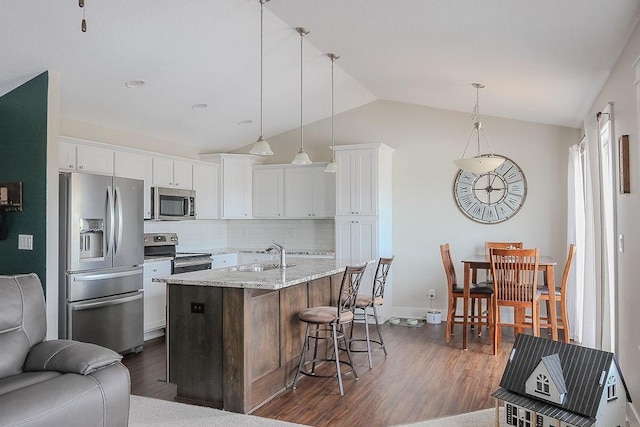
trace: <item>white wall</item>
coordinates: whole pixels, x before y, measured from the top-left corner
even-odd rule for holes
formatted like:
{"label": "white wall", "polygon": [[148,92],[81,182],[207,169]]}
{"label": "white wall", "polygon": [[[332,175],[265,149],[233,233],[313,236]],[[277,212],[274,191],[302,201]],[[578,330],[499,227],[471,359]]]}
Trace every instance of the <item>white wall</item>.
{"label": "white wall", "polygon": [[[624,253],[618,253],[617,321],[617,346],[616,353],[632,398],[636,401],[640,398],[640,377],[637,366],[640,358],[640,311],[637,306],[640,301],[640,287],[637,282],[640,275],[640,227],[638,227],[638,212],[640,212],[640,163],[638,109],[638,98],[634,81],[633,65],[640,55],[640,28],[636,28],[623,51],[606,83],[585,120],[592,120],[596,113],[604,108],[607,102],[613,102],[615,140],[621,135],[628,134],[630,142],[630,158],[631,194],[617,194],[617,221],[618,233],[624,235]],[[597,153],[595,141],[591,141],[590,153]],[[635,425],[638,425],[638,414],[640,410],[635,409]],[[634,407],[639,408],[637,402]]]}
{"label": "white wall", "polygon": [[98,142],[133,148],[189,158],[196,159],[198,154],[200,154],[200,149],[179,141],[171,141],[156,137],[114,128],[99,124],[83,122],[67,117],[62,117],[60,121],[60,135]]}
{"label": "white wall", "polygon": [[[469,114],[387,101],[376,101],[335,117],[336,145],[373,142],[383,142],[396,150],[393,156],[393,226],[394,268],[393,315],[425,315],[427,306],[427,288],[435,288],[437,292],[434,308],[446,308],[446,282],[439,252],[439,245],[447,242],[451,244],[459,281],[463,281],[460,258],[471,253],[482,252],[486,240],[510,240],[523,241],[527,247],[539,247],[543,255],[552,255],[563,267],[566,254],[566,182],[568,147],[580,140],[581,132],[576,129],[483,116],[486,134],[494,152],[511,158],[523,169],[528,181],[528,195],[524,206],[514,218],[501,224],[483,225],[471,221],[459,211],[453,197],[453,182],[457,169],[451,161],[461,156],[473,125]],[[330,140],[328,119],[305,126],[305,147],[313,161],[328,160],[327,148]],[[266,161],[277,163],[290,160],[299,141],[299,129],[269,139],[276,156]]]}

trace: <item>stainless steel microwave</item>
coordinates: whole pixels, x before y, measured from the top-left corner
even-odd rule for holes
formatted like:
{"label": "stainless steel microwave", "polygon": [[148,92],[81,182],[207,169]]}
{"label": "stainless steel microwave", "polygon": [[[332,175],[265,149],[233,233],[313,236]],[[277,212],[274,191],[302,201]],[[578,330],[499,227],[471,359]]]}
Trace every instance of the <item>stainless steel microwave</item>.
{"label": "stainless steel microwave", "polygon": [[159,220],[186,220],[195,219],[195,198],[196,192],[191,190],[159,187],[151,187],[152,207],[152,219]]}

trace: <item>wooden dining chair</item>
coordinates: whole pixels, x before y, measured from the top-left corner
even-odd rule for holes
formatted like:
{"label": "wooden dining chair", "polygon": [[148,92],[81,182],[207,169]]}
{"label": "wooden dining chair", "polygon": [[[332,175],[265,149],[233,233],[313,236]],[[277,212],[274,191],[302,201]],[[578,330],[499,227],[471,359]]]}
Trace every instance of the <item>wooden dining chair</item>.
{"label": "wooden dining chair", "polygon": [[[490,256],[493,281],[494,296],[493,300],[495,317],[493,339],[494,346],[493,351],[495,355],[500,344],[501,338],[501,327],[506,326],[512,327],[518,332],[524,329],[531,328],[535,337],[540,336],[539,302],[540,292],[537,285],[538,281],[539,249],[490,249]],[[513,323],[504,321],[501,317],[500,307],[513,307]],[[531,312],[531,322],[527,322],[526,309]]]}
{"label": "wooden dining chair", "polygon": [[[485,255],[489,258],[491,249],[523,249],[523,242],[501,242],[485,241]],[[479,286],[483,286],[492,285],[492,278],[491,269],[487,269],[489,270],[485,270],[485,281],[479,281],[477,277],[477,270],[473,270],[472,275],[472,282]],[[482,306],[482,300],[479,300],[477,309],[481,313],[489,308],[488,307],[484,308]],[[475,314],[475,304],[473,304],[471,308],[473,317]]]}
{"label": "wooden dining chair", "polygon": [[479,336],[481,333],[483,324],[489,330],[490,340],[493,340],[493,331],[494,313],[492,300],[493,296],[493,290],[492,286],[477,286],[472,282],[470,289],[470,301],[472,305],[477,301],[485,300],[488,308],[486,313],[480,312],[476,315],[467,313],[457,314],[457,300],[463,298],[464,289],[463,285],[458,285],[456,275],[455,269],[451,255],[449,244],[444,244],[440,246],[441,256],[447,280],[448,298],[448,310],[446,324],[446,343],[450,342],[451,335],[453,334],[453,325],[464,323],[464,316],[469,316],[468,321],[470,325],[477,326]]}
{"label": "wooden dining chair", "polygon": [[[576,245],[572,243],[569,247],[569,251],[562,278],[561,286],[555,288],[555,298],[557,303],[559,303],[560,313],[557,322],[558,329],[563,329],[564,341],[568,343],[570,339],[569,336],[569,327],[566,303],[566,292],[568,279],[576,249]],[[550,298],[549,294],[549,290],[547,286],[540,286],[540,300],[547,303],[547,316],[540,316],[540,327],[549,329],[551,326],[551,320],[549,317],[549,302]]]}

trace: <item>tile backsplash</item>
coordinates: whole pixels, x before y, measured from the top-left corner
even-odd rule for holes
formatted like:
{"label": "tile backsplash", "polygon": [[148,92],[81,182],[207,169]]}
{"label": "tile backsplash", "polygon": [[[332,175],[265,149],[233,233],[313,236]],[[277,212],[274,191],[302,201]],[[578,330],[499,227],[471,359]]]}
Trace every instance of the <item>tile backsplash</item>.
{"label": "tile backsplash", "polygon": [[335,246],[334,219],[325,220],[229,220],[227,230],[227,243],[229,247],[244,249],[260,249],[269,247],[274,240],[289,249],[310,250],[333,250]]}
{"label": "tile backsplash", "polygon": [[325,220],[206,220],[184,221],[145,221],[144,229],[146,233],[163,232],[174,232],[178,235],[180,244],[177,250],[204,249],[221,249],[225,248],[244,249],[264,249],[271,245],[274,240],[289,249],[306,250],[335,250],[334,219]]}

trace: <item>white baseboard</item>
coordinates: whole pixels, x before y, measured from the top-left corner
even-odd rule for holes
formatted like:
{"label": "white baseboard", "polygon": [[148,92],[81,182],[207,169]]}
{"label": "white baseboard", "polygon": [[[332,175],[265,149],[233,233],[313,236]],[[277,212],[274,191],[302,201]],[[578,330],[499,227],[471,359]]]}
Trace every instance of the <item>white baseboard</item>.
{"label": "white baseboard", "polygon": [[627,419],[629,426],[630,427],[640,427],[640,416],[633,404],[629,403],[627,405]]}
{"label": "white baseboard", "polygon": [[391,312],[391,317],[406,318],[426,319],[427,311],[433,310],[441,312],[441,318],[446,320],[447,309],[438,308],[410,307],[403,307],[393,306]]}
{"label": "white baseboard", "polygon": [[151,330],[144,332],[143,340],[146,341],[163,336],[165,335],[165,331],[164,328],[159,328],[157,329]]}

